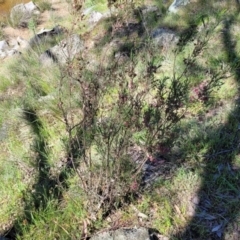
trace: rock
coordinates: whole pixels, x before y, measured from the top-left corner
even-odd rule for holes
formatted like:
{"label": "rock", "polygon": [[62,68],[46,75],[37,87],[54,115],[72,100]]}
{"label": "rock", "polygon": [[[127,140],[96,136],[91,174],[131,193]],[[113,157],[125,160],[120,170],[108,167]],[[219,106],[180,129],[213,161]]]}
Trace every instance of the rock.
{"label": "rock", "polygon": [[93,7],[89,7],[89,8],[84,9],[84,12],[83,10],[82,16],[84,16],[88,18],[88,21],[91,27],[93,26],[91,25],[96,25],[101,19],[101,18],[105,15],[101,13],[93,10],[94,9]]}
{"label": "rock", "polygon": [[91,24],[95,24],[101,20],[101,17],[102,19],[104,15],[103,14],[99,12],[94,11],[92,12],[91,13],[89,17],[89,23]]}
{"label": "rock", "polygon": [[31,47],[35,47],[34,46],[46,43],[46,42],[54,40],[55,37],[63,33],[64,32],[63,28],[58,25],[57,26],[51,29],[43,29],[34,36],[34,37],[30,39],[29,43]]}
{"label": "rock", "polygon": [[26,40],[20,37],[19,38],[18,36],[16,40],[18,45],[20,49],[25,49],[29,48],[29,42]]}
{"label": "rock", "polygon": [[25,49],[29,48],[29,42],[26,40],[20,37],[15,38],[9,39],[8,44],[9,42],[9,45],[11,48],[20,52]]}
{"label": "rock", "polygon": [[5,58],[9,56],[15,55],[16,54],[20,52],[12,46],[10,46],[8,42],[6,40],[2,40],[1,42],[0,40],[0,58]]}
{"label": "rock", "polygon": [[16,37],[18,38],[14,38],[7,40],[9,41],[4,40],[0,41],[0,58],[3,58],[17,54],[19,54],[25,49],[29,47],[29,42],[24,39],[20,37]]}
{"label": "rock", "polygon": [[174,1],[170,6],[168,9],[169,12],[173,13],[177,13],[181,7],[186,5],[191,1],[189,0],[174,0]]}
{"label": "rock", "polygon": [[82,15],[85,16],[89,15],[93,10],[93,6],[90,7],[85,9],[84,8]]}
{"label": "rock", "polygon": [[18,54],[20,54],[20,52],[18,52],[18,51],[14,49],[11,49],[7,51],[7,56],[12,56]]}
{"label": "rock", "polygon": [[2,58],[2,59],[8,56],[7,55],[5,52],[1,52],[0,50],[0,58]]}
{"label": "rock", "polygon": [[110,11],[108,11],[104,13],[96,12],[97,11],[93,11],[89,14],[88,18],[88,22],[90,27],[90,29],[95,27],[101,19],[106,18],[111,16]]}
{"label": "rock", "polygon": [[68,60],[69,61],[73,60],[75,56],[79,53],[84,49],[84,45],[83,42],[77,34],[75,34],[62,41],[59,44],[49,49],[42,54],[40,56],[40,60],[42,64],[47,65],[53,63],[66,64]]}
{"label": "rock", "polygon": [[6,40],[2,40],[1,42],[0,40],[0,51],[4,51],[5,49],[9,47],[9,46]]}
{"label": "rock", "polygon": [[93,240],[149,240],[154,239],[158,240],[157,234],[153,233],[150,233],[149,229],[141,227],[137,228],[123,228],[113,231],[104,232],[97,234],[89,239]]}
{"label": "rock", "polygon": [[154,30],[151,35],[154,43],[159,46],[163,48],[167,48],[172,46],[176,46],[176,45],[178,42],[179,38],[172,30],[160,27]]}
{"label": "rock", "polygon": [[138,217],[144,219],[148,219],[148,216],[140,212],[138,213]]}
{"label": "rock", "polygon": [[155,5],[149,5],[151,6],[146,6],[142,7],[142,13],[144,16],[149,13],[156,13],[160,15],[158,16],[162,15],[160,13],[160,9]]}
{"label": "rock", "polygon": [[93,10],[94,8],[92,7],[88,7],[90,8],[85,9],[82,14],[83,17],[87,17],[88,19],[89,27],[90,29],[97,25],[98,22],[103,18],[110,17],[111,15],[110,11],[107,11],[103,13],[98,12]]}
{"label": "rock", "polygon": [[38,8],[33,2],[28,2],[30,3],[23,4],[19,4],[15,6],[11,9],[10,15],[10,19],[13,25],[17,27],[27,27],[29,22],[35,18],[40,14],[40,12]]}

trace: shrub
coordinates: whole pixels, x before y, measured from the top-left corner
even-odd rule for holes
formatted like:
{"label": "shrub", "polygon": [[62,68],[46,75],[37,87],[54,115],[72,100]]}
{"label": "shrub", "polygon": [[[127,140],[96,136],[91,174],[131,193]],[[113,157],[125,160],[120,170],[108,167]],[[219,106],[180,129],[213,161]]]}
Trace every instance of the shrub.
{"label": "shrub", "polygon": [[[162,154],[171,147],[169,143],[173,140],[173,128],[184,116],[184,111],[188,95],[189,84],[188,79],[188,71],[189,65],[187,64],[181,76],[174,75],[167,77],[156,77],[157,72],[161,66],[159,60],[156,65],[157,48],[150,44],[142,56],[137,46],[131,49],[129,61],[121,67],[116,62],[106,69],[100,68],[94,71],[88,70],[88,62],[81,58],[76,59],[63,69],[59,87],[59,108],[65,123],[67,134],[65,141],[68,163],[78,173],[81,188],[83,188],[88,200],[85,206],[94,218],[98,216],[99,210],[105,216],[114,209],[119,207],[139,192],[141,183],[141,171],[144,164],[148,159],[153,160],[158,154]],[[80,106],[81,114],[75,115],[71,110],[75,106]],[[144,62],[143,69],[137,73],[138,60]],[[71,101],[65,97],[66,91],[71,97]],[[163,146],[168,144],[168,148]]]}
{"label": "shrub", "polygon": [[[154,161],[160,156],[168,154],[175,140],[174,129],[185,115],[189,102],[190,79],[193,74],[194,67],[198,65],[199,56],[203,54],[210,39],[209,33],[217,26],[209,22],[203,23],[206,30],[198,34],[198,21],[194,27],[196,38],[194,43],[192,35],[186,37],[182,36],[178,47],[172,54],[173,58],[171,71],[161,71],[165,59],[161,57],[162,51],[148,40],[142,39],[136,42],[126,40],[116,53],[125,54],[124,62],[119,63],[117,57],[110,63],[103,66],[100,63],[96,69],[89,62],[80,56],[70,61],[64,66],[58,66],[58,81],[50,84],[49,76],[46,76],[47,81],[43,80],[43,73],[37,72],[37,78],[32,73],[34,68],[23,67],[18,65],[22,70],[17,72],[17,77],[26,79],[25,83],[28,94],[24,99],[26,106],[34,110],[32,115],[37,119],[39,111],[43,109],[49,116],[50,111],[56,117],[55,121],[63,122],[65,126],[65,132],[60,134],[64,147],[64,162],[59,175],[52,181],[49,176],[52,168],[46,158],[46,170],[43,179],[48,179],[56,188],[62,194],[64,188],[68,188],[67,179],[75,173],[78,177],[78,183],[83,201],[83,207],[90,219],[96,222],[100,221],[115,209],[122,206],[137,196],[142,189],[142,169],[147,160]],[[208,70],[207,79],[202,85],[197,85],[195,99],[207,104],[212,91],[221,84],[221,80],[225,78],[224,71],[209,66],[207,61],[201,66],[205,74],[206,66]],[[53,100],[50,104],[39,107],[39,99],[52,91]],[[38,132],[37,140],[44,140],[41,153],[48,149],[49,144],[45,142],[42,127]],[[38,62],[29,61],[38,69]],[[201,74],[199,78],[203,79],[207,75]],[[127,16],[123,14],[123,21]],[[123,23],[120,28],[125,28]],[[35,146],[41,146],[40,142]],[[46,152],[47,158],[50,153]],[[113,4],[113,0],[108,2]],[[34,29],[34,25],[30,26]],[[166,222],[166,226],[170,225]]]}

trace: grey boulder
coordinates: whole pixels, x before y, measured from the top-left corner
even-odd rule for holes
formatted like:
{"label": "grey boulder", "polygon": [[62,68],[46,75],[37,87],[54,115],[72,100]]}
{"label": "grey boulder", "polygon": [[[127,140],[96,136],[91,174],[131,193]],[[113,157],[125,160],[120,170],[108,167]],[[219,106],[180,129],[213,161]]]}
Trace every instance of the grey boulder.
{"label": "grey boulder", "polygon": [[29,22],[33,19],[37,17],[40,13],[40,12],[37,6],[31,1],[31,2],[24,4],[19,4],[15,6],[11,9],[10,15],[10,19],[13,25],[17,27],[27,27]]}
{"label": "grey boulder", "polygon": [[22,50],[28,46],[28,42],[25,40],[19,37],[15,38],[17,39],[11,39],[8,41],[4,40],[0,41],[0,58],[5,58],[11,56],[15,54],[21,53]]}
{"label": "grey boulder", "polygon": [[52,63],[56,63],[61,65],[65,64],[69,61],[73,60],[76,55],[81,52],[84,48],[84,46],[83,42],[77,34],[73,34],[66,39],[62,40],[59,44],[49,49],[42,54],[40,56],[40,62],[45,65],[51,64]]}
{"label": "grey boulder", "polygon": [[3,40],[1,41],[0,42],[0,58],[4,58],[10,55],[12,53],[9,53],[10,50],[11,52],[11,50],[7,42],[8,41]]}
{"label": "grey boulder", "polygon": [[64,32],[63,28],[58,25],[51,29],[43,29],[39,32],[33,37],[29,40],[29,43],[31,47],[34,47],[41,44],[47,44],[45,43],[50,42],[56,39],[55,38],[55,37],[60,35]]}
{"label": "grey boulder", "polygon": [[26,40],[20,37],[15,38],[9,39],[8,43],[11,48],[20,52],[25,49],[29,48],[29,42]]}
{"label": "grey boulder", "polygon": [[164,48],[172,47],[176,45],[178,42],[179,38],[173,30],[172,32],[172,30],[160,27],[154,30],[151,35],[152,38],[154,43],[158,46]]}
{"label": "grey boulder", "polygon": [[155,233],[150,233],[148,228],[140,227],[138,228],[123,228],[111,231],[108,231],[97,234],[90,238],[90,240],[146,240],[159,239]]}

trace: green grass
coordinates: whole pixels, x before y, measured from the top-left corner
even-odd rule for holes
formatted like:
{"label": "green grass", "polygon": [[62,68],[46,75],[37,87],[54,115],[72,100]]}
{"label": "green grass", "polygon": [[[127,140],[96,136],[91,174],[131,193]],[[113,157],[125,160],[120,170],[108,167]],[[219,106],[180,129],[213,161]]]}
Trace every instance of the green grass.
{"label": "green grass", "polygon": [[[41,210],[38,212],[33,212],[31,218],[32,222],[28,223],[26,219],[24,219],[19,223],[21,227],[22,231],[22,235],[17,237],[17,239],[30,239],[34,238],[39,239],[45,239],[46,237],[50,239],[58,238],[59,239],[67,239],[80,238],[82,233],[83,221],[86,214],[82,211],[83,207],[81,204],[81,199],[77,198],[71,199],[71,196],[66,196],[67,200],[67,204],[63,206],[60,210],[56,201],[49,202],[46,208]],[[71,218],[71,221],[68,220]]]}
{"label": "green grass", "polygon": [[33,2],[37,5],[41,12],[43,12],[47,10],[51,10],[51,3],[49,1],[43,0],[37,0]]}
{"label": "green grass", "polygon": [[[6,163],[3,158],[7,156],[8,155],[4,154],[3,155],[0,160],[1,162],[1,178],[0,176],[1,182],[1,194],[0,203],[1,201],[0,220],[1,224],[0,229],[0,234],[4,232],[9,228],[16,217],[22,210],[23,208],[21,201],[22,195],[22,191],[26,189],[26,184],[23,183],[23,176],[21,172],[19,170],[17,164],[13,161],[10,160]],[[7,187],[11,185],[11,188]]]}
{"label": "green grass", "polygon": [[106,12],[107,9],[108,11],[107,2],[106,0],[98,0],[100,1],[92,0],[88,0],[86,1],[85,1],[84,5],[86,9],[89,8],[91,8],[91,11],[104,12]]}

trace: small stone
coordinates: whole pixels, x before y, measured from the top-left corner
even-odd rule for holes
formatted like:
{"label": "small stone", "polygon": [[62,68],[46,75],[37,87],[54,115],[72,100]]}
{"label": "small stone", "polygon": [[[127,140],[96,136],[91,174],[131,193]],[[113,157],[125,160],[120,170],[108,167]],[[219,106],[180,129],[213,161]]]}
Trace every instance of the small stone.
{"label": "small stone", "polygon": [[199,196],[194,196],[191,201],[193,201],[191,202],[197,205],[199,204],[200,200]]}
{"label": "small stone", "polygon": [[187,0],[174,0],[174,1],[170,6],[168,10],[169,12],[173,13],[177,13],[181,7],[186,5],[191,1]]}
{"label": "small stone", "polygon": [[140,227],[138,228],[121,228],[114,231],[103,232],[98,234],[97,234],[90,239],[93,240],[134,240],[148,240],[152,239],[147,228]]}
{"label": "small stone", "polygon": [[176,45],[179,39],[179,38],[176,34],[176,33],[169,29],[160,27],[154,30],[151,35],[154,43],[158,46],[162,47],[163,48],[168,48]]}
{"label": "small stone", "polygon": [[138,217],[144,219],[148,219],[148,216],[147,215],[140,212],[138,213]]}
{"label": "small stone", "polygon": [[93,11],[90,15],[89,19],[89,23],[95,23],[99,22],[104,15],[102,13]]}

